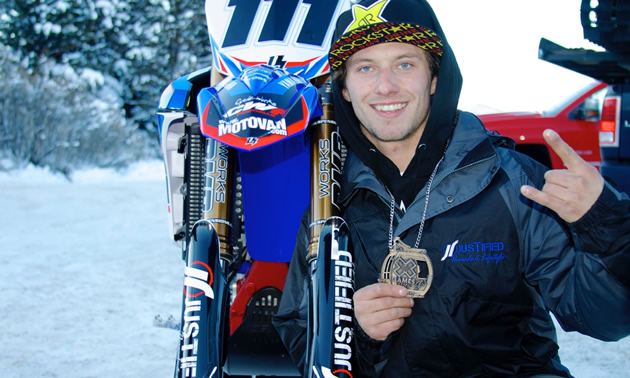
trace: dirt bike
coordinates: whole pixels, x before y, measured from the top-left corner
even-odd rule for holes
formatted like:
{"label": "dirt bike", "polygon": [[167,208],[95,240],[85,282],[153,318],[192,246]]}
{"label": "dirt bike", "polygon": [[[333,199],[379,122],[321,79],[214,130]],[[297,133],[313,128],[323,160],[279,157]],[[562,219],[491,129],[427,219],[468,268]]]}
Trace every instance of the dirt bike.
{"label": "dirt bike", "polygon": [[353,353],[351,345],[353,311],[352,302],[354,270],[347,226],[341,218],[337,200],[343,150],[330,97],[327,54],[336,17],[351,4],[349,0],[206,0],[206,12],[214,65],[176,79],[163,92],[158,107],[158,121],[166,173],[171,232],[174,241],[181,246],[185,270],[179,345],[175,371],[175,377],[214,377],[242,375],[300,376],[271,324],[271,318],[277,311],[302,215],[310,207],[308,260],[311,268],[307,346],[307,375],[321,377],[352,377]]}

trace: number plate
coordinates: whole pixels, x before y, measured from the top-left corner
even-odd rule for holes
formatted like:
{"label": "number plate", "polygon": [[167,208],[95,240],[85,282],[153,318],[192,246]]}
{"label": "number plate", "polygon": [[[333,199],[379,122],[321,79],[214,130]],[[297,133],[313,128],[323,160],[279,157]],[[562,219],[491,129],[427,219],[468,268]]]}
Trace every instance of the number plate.
{"label": "number plate", "polygon": [[263,63],[280,67],[293,74],[309,79],[328,73],[329,69],[327,56],[336,20],[339,14],[350,7],[350,0],[206,0],[206,14],[215,67],[223,74],[235,76],[246,67]]}

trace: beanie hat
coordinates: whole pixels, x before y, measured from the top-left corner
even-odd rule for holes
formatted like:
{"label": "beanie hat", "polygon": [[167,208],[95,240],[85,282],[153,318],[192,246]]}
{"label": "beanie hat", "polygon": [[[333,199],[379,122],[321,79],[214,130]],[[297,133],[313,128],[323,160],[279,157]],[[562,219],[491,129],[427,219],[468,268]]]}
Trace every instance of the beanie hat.
{"label": "beanie hat", "polygon": [[380,43],[395,42],[408,43],[418,47],[439,58],[443,55],[443,44],[442,39],[436,32],[425,26],[432,24],[431,17],[417,0],[365,0],[353,5],[351,9],[341,14],[337,21],[332,44],[328,58],[332,71],[337,70],[353,54],[360,50]]}

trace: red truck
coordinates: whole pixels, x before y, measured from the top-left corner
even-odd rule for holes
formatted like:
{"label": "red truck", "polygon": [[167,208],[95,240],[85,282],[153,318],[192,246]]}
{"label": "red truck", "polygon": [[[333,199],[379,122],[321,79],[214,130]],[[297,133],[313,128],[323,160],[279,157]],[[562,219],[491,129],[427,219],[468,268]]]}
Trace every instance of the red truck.
{"label": "red truck", "polygon": [[516,112],[478,115],[488,130],[516,140],[516,150],[524,153],[553,169],[565,169],[561,160],[545,142],[541,133],[548,128],[555,130],[582,158],[595,166],[599,167],[601,160],[599,141],[601,103],[608,84],[597,81],[587,86],[556,107],[545,112]]}
{"label": "red truck", "polygon": [[[538,58],[608,84],[608,89],[602,106],[599,136],[599,141],[601,161],[599,166],[601,175],[623,192],[630,193],[630,2],[615,0],[581,0],[580,17],[585,39],[604,48],[601,49],[566,48],[544,38],[540,40]],[[574,139],[567,139],[578,151],[582,147],[576,147]]]}

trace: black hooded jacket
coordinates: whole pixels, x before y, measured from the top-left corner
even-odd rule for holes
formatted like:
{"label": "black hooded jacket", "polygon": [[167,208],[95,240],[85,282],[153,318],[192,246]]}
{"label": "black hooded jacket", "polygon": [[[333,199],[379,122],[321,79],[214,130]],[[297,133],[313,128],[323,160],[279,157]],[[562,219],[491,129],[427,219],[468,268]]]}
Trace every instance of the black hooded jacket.
{"label": "black hooded jacket", "polygon": [[[426,180],[449,143],[432,185],[420,248],[426,249],[434,270],[433,284],[424,298],[416,299],[412,314],[401,329],[382,342],[373,341],[356,325],[353,339],[358,360],[352,371],[353,377],[422,377],[533,376],[539,374],[569,376],[568,370],[561,365],[551,311],[565,330],[575,330],[602,340],[617,340],[630,334],[630,318],[626,315],[630,304],[630,280],[626,272],[630,265],[630,199],[607,185],[592,209],[578,222],[568,225],[549,210],[526,199],[518,192],[522,184],[543,187],[545,168],[528,157],[501,146],[501,140],[491,136],[474,115],[456,111],[462,77],[450,47],[445,43],[437,89],[433,97],[430,117],[415,157],[402,178],[393,163],[380,154],[364,137],[350,106],[341,95],[339,85],[334,86],[335,110],[344,140],[349,148],[342,179],[343,216],[349,227],[353,244],[356,290],[376,282],[388,251],[391,191],[400,199],[412,197],[405,211],[395,208],[393,237],[399,237],[408,245],[414,245],[425,208]],[[273,323],[299,369],[304,373],[308,303],[309,268],[305,259],[308,242],[308,219],[305,215],[300,230],[280,306]],[[427,25],[446,38],[427,2],[419,1],[426,7]]]}
{"label": "black hooded jacket", "polygon": [[[592,209],[579,221],[567,226],[552,212],[525,199],[519,193],[520,186],[525,184],[541,187],[545,168],[522,154],[493,144],[481,122],[469,113],[462,113],[433,184],[420,248],[427,249],[434,271],[433,283],[425,298],[416,299],[412,314],[401,329],[382,342],[373,341],[355,324],[354,340],[358,362],[352,371],[354,377],[509,377],[545,374],[569,376],[567,369],[561,365],[551,311],[566,331],[577,331],[608,342],[630,335],[630,318],[626,315],[630,304],[630,279],[626,272],[630,264],[630,199],[607,185]],[[350,151],[345,165],[342,184],[343,216],[350,229],[355,263],[355,290],[376,282],[388,250],[389,194],[372,170]],[[279,309],[273,322],[300,371],[304,372],[308,305],[309,268],[305,258],[308,241],[308,218],[304,216]],[[401,237],[406,244],[413,246],[422,217],[425,200],[424,187],[404,213],[396,209],[394,223],[394,237]]]}

